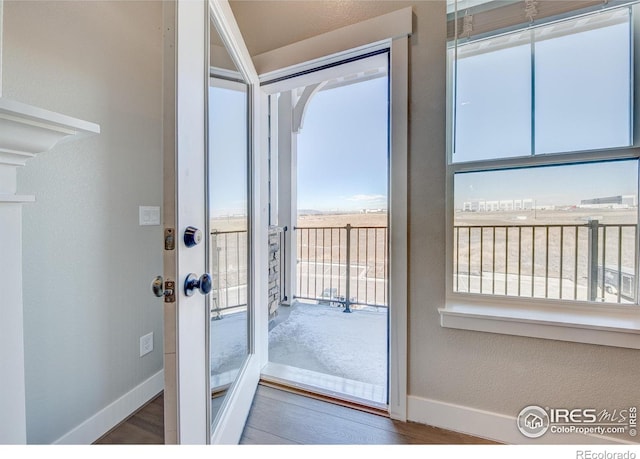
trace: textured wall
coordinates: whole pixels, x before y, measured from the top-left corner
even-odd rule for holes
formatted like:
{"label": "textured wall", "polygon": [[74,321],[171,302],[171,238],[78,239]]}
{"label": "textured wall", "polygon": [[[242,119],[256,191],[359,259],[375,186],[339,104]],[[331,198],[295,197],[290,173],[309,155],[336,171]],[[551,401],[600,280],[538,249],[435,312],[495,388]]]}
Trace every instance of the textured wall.
{"label": "textured wall", "polygon": [[414,33],[410,41],[409,233],[409,394],[514,416],[526,405],[582,407],[592,406],[614,408],[637,404],[640,397],[638,351],[625,349],[440,328],[438,309],[445,303],[445,82],[445,5],[443,1],[386,2],[382,1],[328,1],[324,2],[232,1],[231,5],[251,52],[257,54],[333,29],[410,5],[414,12]]}
{"label": "textured wall", "polygon": [[[61,145],[31,161],[18,174],[19,193],[36,195],[37,203],[24,206],[24,289],[27,414],[27,434],[29,443],[51,443],[151,376],[162,369],[162,303],[150,294],[150,280],[162,271],[160,226],[138,227],[138,205],[162,205],[161,126],[161,3],[155,2],[6,1],[4,7],[4,96],[100,124],[102,134]],[[154,331],[155,347],[152,353],[139,358],[139,336]]]}

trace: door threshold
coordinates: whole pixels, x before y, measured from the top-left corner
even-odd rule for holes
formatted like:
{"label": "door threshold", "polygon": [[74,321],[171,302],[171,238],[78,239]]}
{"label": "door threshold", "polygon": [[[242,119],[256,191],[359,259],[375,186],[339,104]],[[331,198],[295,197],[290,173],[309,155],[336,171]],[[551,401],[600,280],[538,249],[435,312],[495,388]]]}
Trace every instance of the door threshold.
{"label": "door threshold", "polygon": [[389,417],[388,406],[384,401],[386,397],[386,391],[384,387],[299,368],[270,362],[262,369],[260,383],[266,386],[288,391],[351,408],[383,416]]}

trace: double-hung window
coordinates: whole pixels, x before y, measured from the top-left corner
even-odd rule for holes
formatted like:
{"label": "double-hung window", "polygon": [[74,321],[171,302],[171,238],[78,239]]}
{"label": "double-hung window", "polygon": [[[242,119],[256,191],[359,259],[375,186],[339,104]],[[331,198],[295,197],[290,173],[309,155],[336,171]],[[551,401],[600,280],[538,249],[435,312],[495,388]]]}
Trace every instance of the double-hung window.
{"label": "double-hung window", "polygon": [[[449,13],[451,35],[448,50],[448,155],[447,178],[448,226],[447,304],[441,311],[442,326],[640,348],[638,193],[640,146],[637,111],[640,99],[634,79],[640,51],[640,6],[632,2],[609,2],[607,7],[558,12],[544,10],[541,5],[557,2],[477,2],[470,8]],[[525,24],[509,18],[518,7]]]}

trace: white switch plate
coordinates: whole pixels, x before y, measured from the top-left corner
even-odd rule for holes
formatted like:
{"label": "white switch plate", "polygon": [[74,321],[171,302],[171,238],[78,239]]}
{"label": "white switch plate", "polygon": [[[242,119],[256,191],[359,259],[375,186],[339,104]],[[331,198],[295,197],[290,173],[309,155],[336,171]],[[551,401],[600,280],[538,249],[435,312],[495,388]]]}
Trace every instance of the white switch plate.
{"label": "white switch plate", "polygon": [[160,206],[139,206],[139,226],[155,226],[160,225]]}
{"label": "white switch plate", "polygon": [[153,351],[153,332],[150,333],[141,337],[140,338],[140,357],[141,357]]}

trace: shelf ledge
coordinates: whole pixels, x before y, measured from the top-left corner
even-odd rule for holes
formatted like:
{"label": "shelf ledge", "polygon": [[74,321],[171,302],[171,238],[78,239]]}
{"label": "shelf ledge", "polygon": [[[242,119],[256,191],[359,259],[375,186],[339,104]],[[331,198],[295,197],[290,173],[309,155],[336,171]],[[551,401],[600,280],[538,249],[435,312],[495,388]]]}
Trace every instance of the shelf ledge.
{"label": "shelf ledge", "polygon": [[100,126],[94,123],[5,98],[0,97],[0,165],[19,166],[24,166],[27,160],[40,153],[46,152],[61,142],[73,137],[100,133]]}

